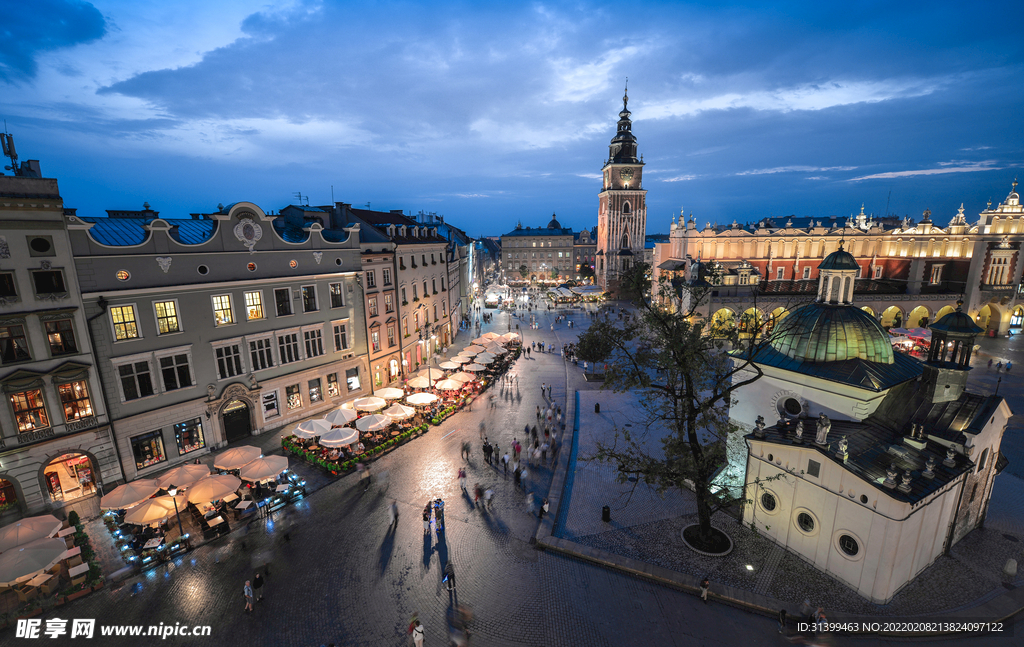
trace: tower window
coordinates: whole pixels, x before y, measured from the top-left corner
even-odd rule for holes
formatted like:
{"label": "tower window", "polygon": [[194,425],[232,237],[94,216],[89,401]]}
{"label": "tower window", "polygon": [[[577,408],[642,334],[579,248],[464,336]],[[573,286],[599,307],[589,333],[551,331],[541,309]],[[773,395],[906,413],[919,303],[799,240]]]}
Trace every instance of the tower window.
{"label": "tower window", "polygon": [[631,208],[629,203],[628,202],[624,202],[622,208],[622,212],[623,214],[627,214],[631,213]]}

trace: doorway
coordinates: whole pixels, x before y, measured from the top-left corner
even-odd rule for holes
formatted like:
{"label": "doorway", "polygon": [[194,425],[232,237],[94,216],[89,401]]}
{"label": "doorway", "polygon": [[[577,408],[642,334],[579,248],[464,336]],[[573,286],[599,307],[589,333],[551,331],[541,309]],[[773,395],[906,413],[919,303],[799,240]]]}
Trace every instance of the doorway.
{"label": "doorway", "polygon": [[252,427],[249,407],[246,402],[239,400],[234,400],[227,405],[222,411],[222,418],[225,435],[227,441],[232,442],[243,439],[251,435]]}

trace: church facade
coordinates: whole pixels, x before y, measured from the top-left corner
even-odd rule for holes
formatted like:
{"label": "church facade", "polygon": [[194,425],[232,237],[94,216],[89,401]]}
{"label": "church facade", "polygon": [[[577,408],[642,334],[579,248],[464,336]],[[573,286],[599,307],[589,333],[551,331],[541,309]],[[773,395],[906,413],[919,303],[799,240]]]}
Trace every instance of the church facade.
{"label": "church facade", "polygon": [[[984,520],[995,477],[1007,463],[999,448],[1011,412],[1002,397],[969,393],[965,388],[974,338],[983,331],[958,303],[956,309],[932,324],[932,351],[925,362],[894,352],[886,332],[875,318],[854,304],[854,285],[861,268],[856,259],[841,246],[817,266],[819,277],[815,301],[783,315],[765,343],[748,357],[764,371],[762,377],[740,391],[729,417],[753,433],[746,434],[744,523],[841,581],[874,603],[885,604],[905,585]],[[746,368],[736,379],[752,377]],[[735,361],[748,359],[735,350]]]}

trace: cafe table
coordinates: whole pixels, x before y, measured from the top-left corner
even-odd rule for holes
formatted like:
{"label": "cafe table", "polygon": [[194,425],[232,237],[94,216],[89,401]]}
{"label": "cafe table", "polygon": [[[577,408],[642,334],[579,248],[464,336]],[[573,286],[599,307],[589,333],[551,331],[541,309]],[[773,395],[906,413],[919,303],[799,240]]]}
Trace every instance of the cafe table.
{"label": "cafe table", "polygon": [[143,550],[155,548],[159,546],[164,542],[164,538],[159,537],[148,540],[144,545]]}
{"label": "cafe table", "polygon": [[225,523],[224,517],[220,516],[215,517],[208,520],[208,524],[211,528],[219,525]]}

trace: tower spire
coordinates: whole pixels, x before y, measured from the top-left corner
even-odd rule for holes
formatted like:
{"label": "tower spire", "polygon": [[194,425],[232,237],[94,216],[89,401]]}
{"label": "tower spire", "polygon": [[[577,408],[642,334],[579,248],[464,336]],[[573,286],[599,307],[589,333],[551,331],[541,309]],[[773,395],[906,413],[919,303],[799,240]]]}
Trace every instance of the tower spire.
{"label": "tower spire", "polygon": [[[626,77],[624,93],[623,101],[624,103],[624,110],[627,110],[628,102],[628,77]],[[1016,179],[1015,182],[1016,184]]]}

